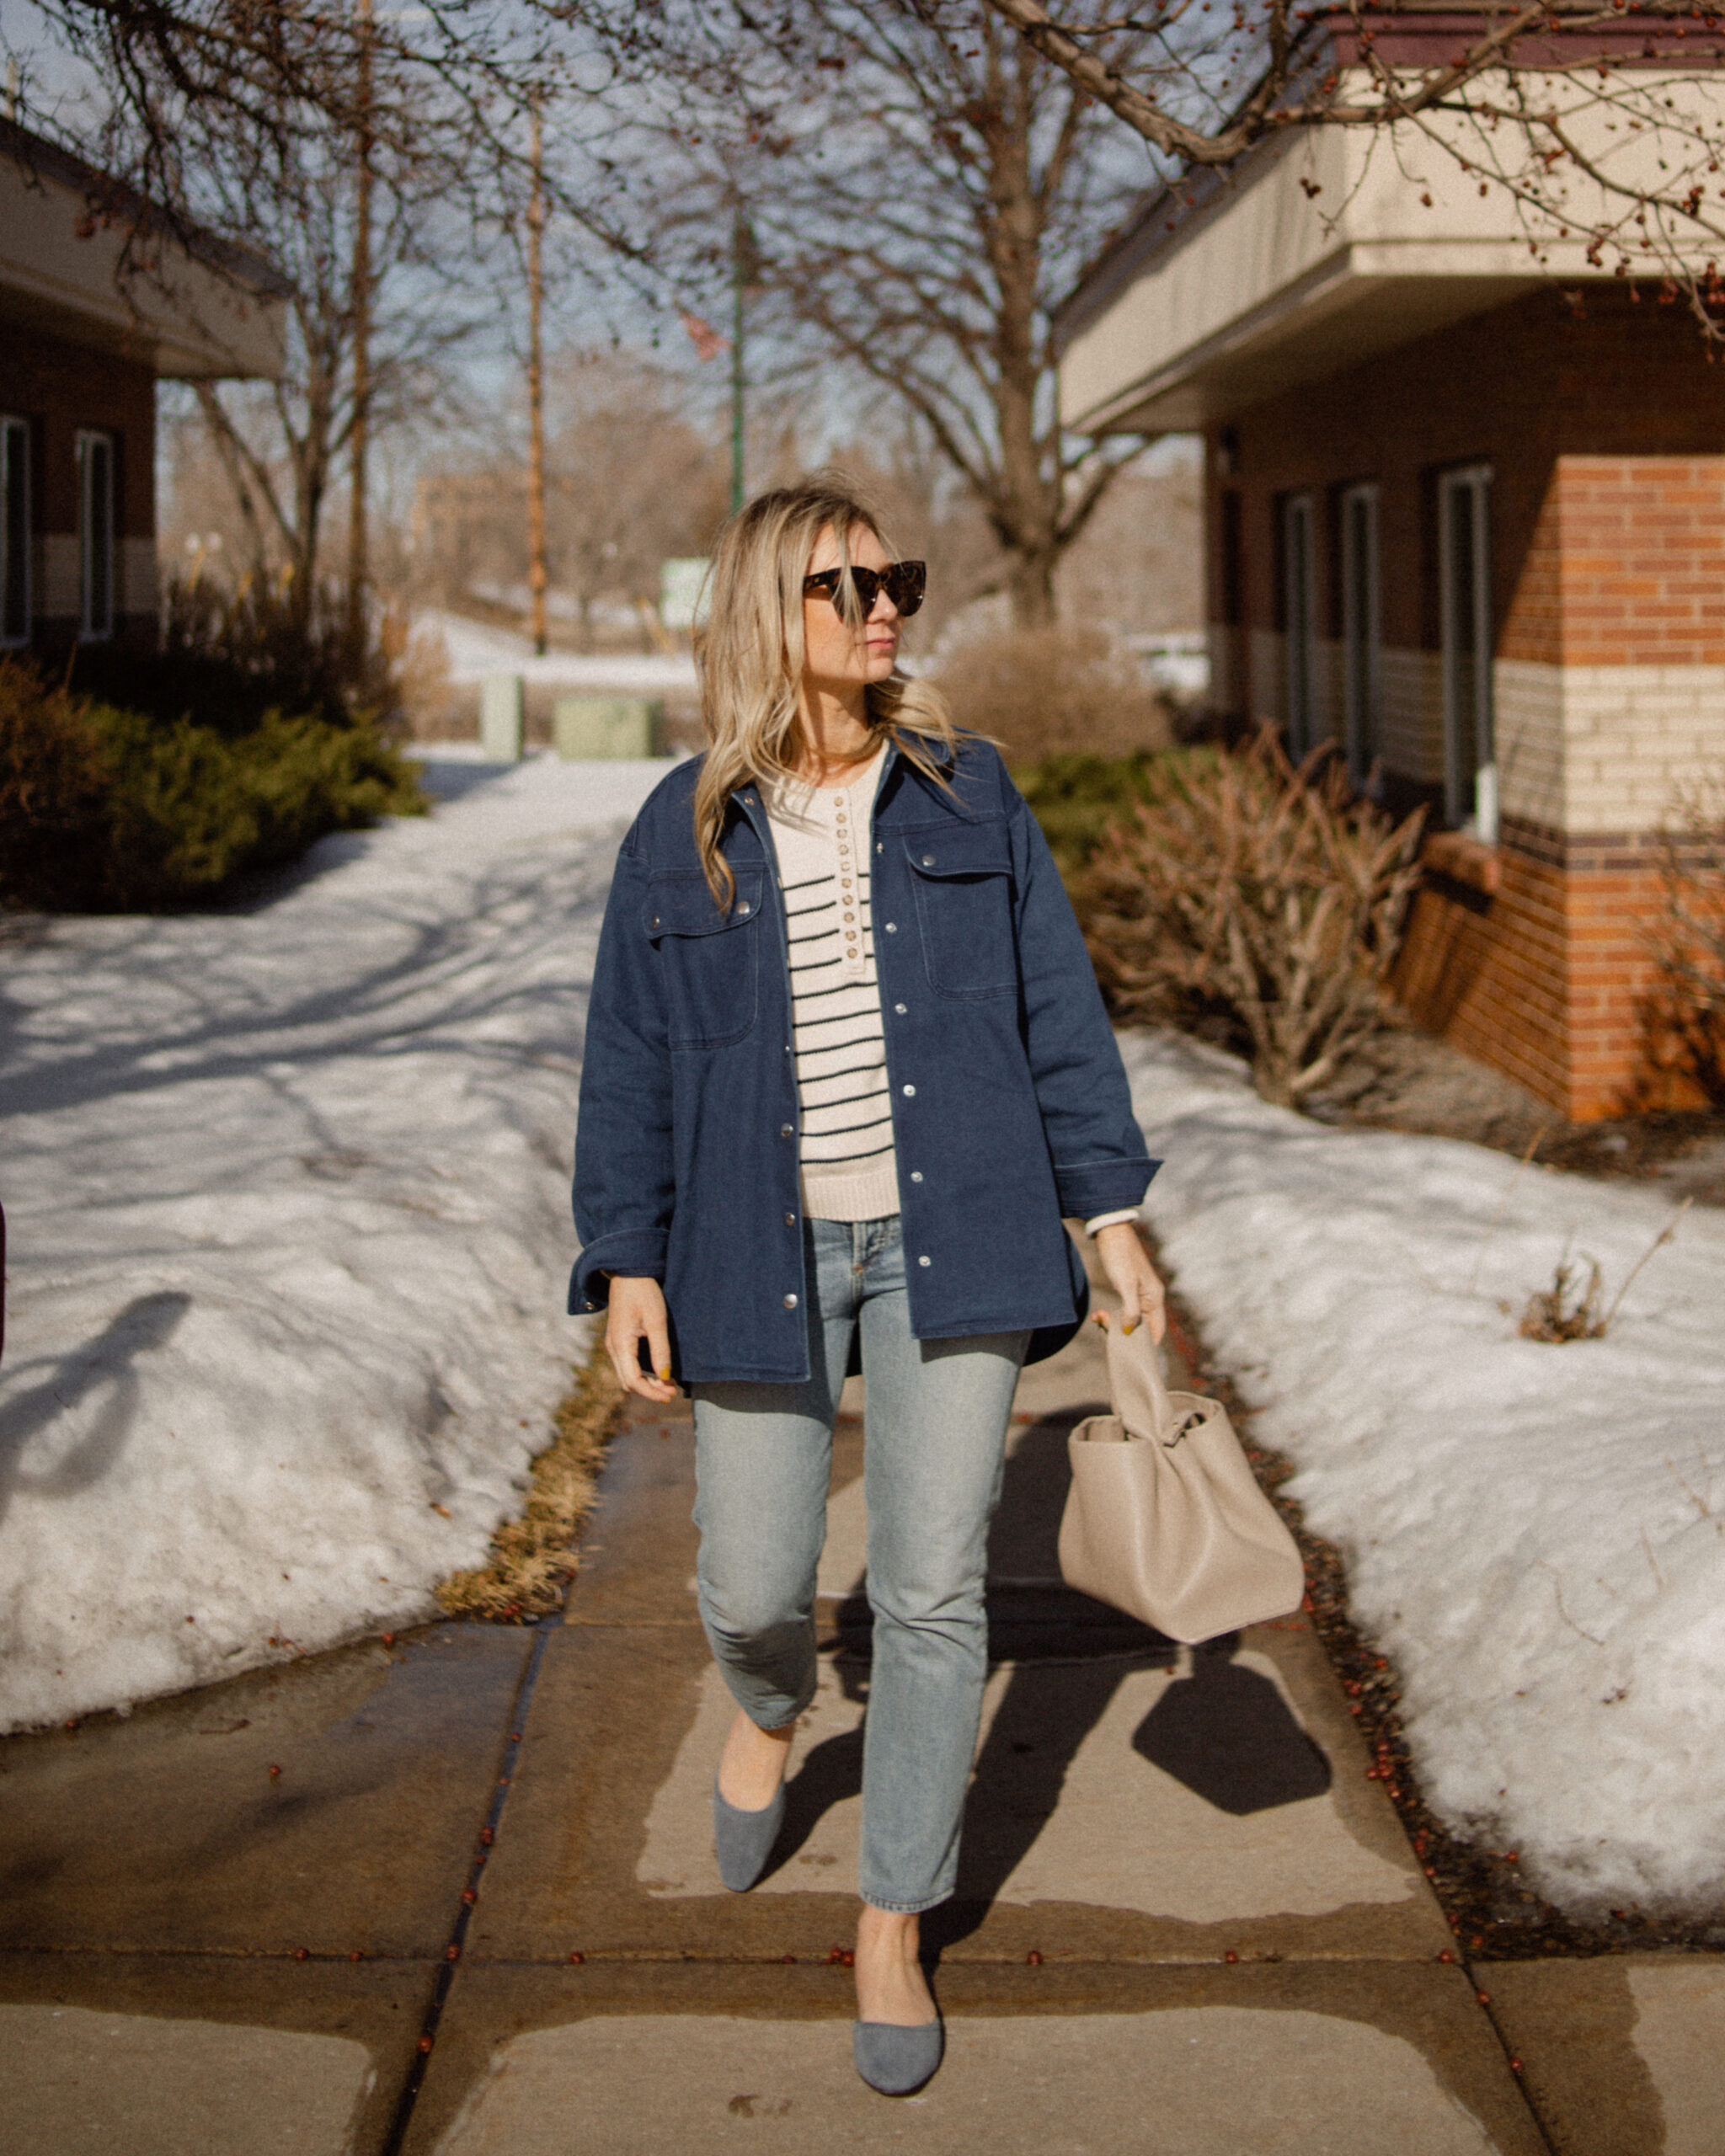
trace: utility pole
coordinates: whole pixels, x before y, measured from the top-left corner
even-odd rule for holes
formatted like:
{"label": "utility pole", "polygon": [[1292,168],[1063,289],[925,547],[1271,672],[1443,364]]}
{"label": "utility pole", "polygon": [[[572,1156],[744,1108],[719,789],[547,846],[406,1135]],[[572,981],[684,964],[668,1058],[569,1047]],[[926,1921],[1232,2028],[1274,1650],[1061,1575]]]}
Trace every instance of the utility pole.
{"label": "utility pole", "polygon": [[529,350],[527,372],[529,411],[528,528],[531,631],[535,654],[543,657],[547,649],[542,328],[542,243],[547,213],[543,184],[542,108],[537,93],[531,104],[531,190],[528,211]]}
{"label": "utility pole", "polygon": [[[356,0],[358,45],[356,198],[351,284],[353,323],[353,408],[350,441],[350,499],[346,632],[355,662],[366,648],[368,577],[367,477],[369,403],[371,391],[369,355],[371,291],[372,17],[372,0]],[[314,595],[304,594],[301,604],[309,608]]]}

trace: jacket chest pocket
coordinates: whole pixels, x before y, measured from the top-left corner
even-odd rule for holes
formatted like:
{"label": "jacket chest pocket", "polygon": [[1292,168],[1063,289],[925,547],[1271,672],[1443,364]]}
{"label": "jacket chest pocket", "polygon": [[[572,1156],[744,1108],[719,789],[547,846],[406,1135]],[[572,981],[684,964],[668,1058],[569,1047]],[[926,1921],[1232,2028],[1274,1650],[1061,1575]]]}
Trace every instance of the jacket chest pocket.
{"label": "jacket chest pocket", "polygon": [[1018,985],[1010,848],[1006,823],[999,820],[976,825],[947,822],[907,833],[904,838],[927,977],[936,992],[953,997],[986,997],[1012,994]]}
{"label": "jacket chest pocket", "polygon": [[649,885],[643,920],[644,931],[657,950],[666,985],[670,1049],[722,1047],[743,1039],[756,1024],[764,873],[761,867],[735,869],[736,896],[729,914],[721,913],[701,872],[676,872],[654,877]]}

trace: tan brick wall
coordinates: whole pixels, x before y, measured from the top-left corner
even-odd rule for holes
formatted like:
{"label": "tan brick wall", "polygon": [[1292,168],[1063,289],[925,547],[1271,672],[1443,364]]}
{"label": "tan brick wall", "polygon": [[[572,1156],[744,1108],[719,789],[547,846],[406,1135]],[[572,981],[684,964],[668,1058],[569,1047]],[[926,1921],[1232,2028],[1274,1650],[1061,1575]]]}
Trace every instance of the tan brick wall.
{"label": "tan brick wall", "polygon": [[1388,769],[1423,784],[1441,786],[1444,776],[1441,711],[1442,670],[1439,654],[1391,644],[1381,651],[1381,676],[1383,743],[1382,760]]}

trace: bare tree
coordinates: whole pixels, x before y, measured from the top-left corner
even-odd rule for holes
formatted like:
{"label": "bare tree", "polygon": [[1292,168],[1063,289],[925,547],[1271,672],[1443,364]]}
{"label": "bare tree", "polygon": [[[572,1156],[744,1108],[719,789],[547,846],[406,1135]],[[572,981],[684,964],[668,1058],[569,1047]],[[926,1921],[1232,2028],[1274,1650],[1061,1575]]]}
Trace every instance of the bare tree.
{"label": "bare tree", "polygon": [[551,203],[624,261],[638,255],[618,216],[619,195],[608,180],[604,145],[619,123],[618,84],[648,78],[654,65],[656,11],[610,0],[529,0],[503,12],[486,0],[441,0],[434,6],[371,7],[368,0],[313,0],[312,5],[256,4],[256,0],[36,0],[30,19],[94,81],[94,100],[31,99],[29,56],[0,31],[0,45],[20,64],[18,95],[33,126],[96,160],[104,171],[147,199],[158,217],[206,222],[211,209],[204,185],[211,149],[219,141],[248,144],[278,166],[334,133],[371,141],[383,162],[422,154],[433,135],[448,147],[442,198],[484,220],[504,196],[524,196],[531,183],[528,115],[557,113],[559,158],[547,164],[543,182]]}
{"label": "bare tree", "polygon": [[[638,352],[576,349],[562,353],[548,368],[544,470],[545,553],[550,592],[573,601],[580,645],[591,649],[601,601],[623,601],[649,635],[656,616],[661,564],[666,558],[704,552],[726,512],[727,462],[717,430],[692,414],[690,393],[672,373]],[[530,445],[526,438],[492,443],[457,465],[426,473],[420,488],[419,515],[435,582],[446,600],[457,604],[482,587],[526,586],[531,604]]]}
{"label": "bare tree", "polygon": [[[1042,0],[985,0],[987,7],[1078,88],[1119,116],[1156,152],[1176,194],[1181,173],[1234,166],[1262,142],[1321,128],[1364,131],[1379,139],[1415,187],[1422,150],[1453,160],[1485,193],[1499,189],[1518,206],[1531,258],[1557,271],[1659,278],[1668,299],[1684,292],[1710,339],[1725,341],[1725,293],[1717,266],[1725,246],[1725,194],[1716,179],[1725,160],[1725,100],[1717,73],[1725,58],[1725,18],[1708,0],[1455,0],[1440,13],[1419,0],[1363,0],[1328,7],[1294,6],[1290,0],[1147,0],[1130,18],[1146,38],[1128,50],[1082,8],[1052,13]],[[968,18],[970,0],[907,0],[932,19]]]}
{"label": "bare tree", "polygon": [[[690,74],[710,67],[679,131],[686,168],[697,175],[675,206],[684,275],[718,284],[723,263],[698,254],[727,211],[745,205],[759,256],[760,318],[779,334],[781,365],[824,354],[908,408],[981,506],[1001,547],[1015,619],[1029,627],[1053,617],[1055,569],[1133,451],[1130,445],[1076,446],[1061,432],[1055,405],[1053,316],[1090,249],[1144,189],[1142,153],[1128,152],[1095,99],[982,7],[928,8],[905,0],[804,0],[793,16],[762,18],[745,5],[701,7]],[[1130,31],[1113,40],[1124,52],[1144,40]]]}
{"label": "bare tree", "polygon": [[[318,143],[299,134],[264,142],[254,159],[210,158],[201,184],[227,226],[260,239],[290,282],[286,371],[272,384],[198,383],[199,410],[234,488],[254,574],[286,573],[294,616],[307,622],[316,597],[325,538],[327,497],[350,459],[350,547],[364,545],[364,466],[359,445],[425,415],[444,389],[444,364],[487,312],[478,296],[462,293],[449,273],[462,234],[438,229],[439,162],[366,144],[364,154],[332,130]],[[358,628],[366,570],[363,554],[351,566],[350,627]]]}

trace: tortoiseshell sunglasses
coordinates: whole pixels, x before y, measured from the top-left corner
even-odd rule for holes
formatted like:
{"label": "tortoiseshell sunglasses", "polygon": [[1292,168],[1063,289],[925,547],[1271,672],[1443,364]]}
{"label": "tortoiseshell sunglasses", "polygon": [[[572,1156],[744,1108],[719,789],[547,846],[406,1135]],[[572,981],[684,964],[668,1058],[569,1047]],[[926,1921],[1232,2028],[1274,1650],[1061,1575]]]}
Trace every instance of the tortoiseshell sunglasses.
{"label": "tortoiseshell sunglasses", "polygon": [[[891,563],[882,572],[853,565],[848,571],[864,622],[871,616],[879,592],[884,590],[900,616],[906,619],[920,610],[927,590],[927,563],[921,560],[904,560]],[[835,568],[809,574],[803,582],[804,595],[822,595],[838,607],[840,587],[846,571]]]}

